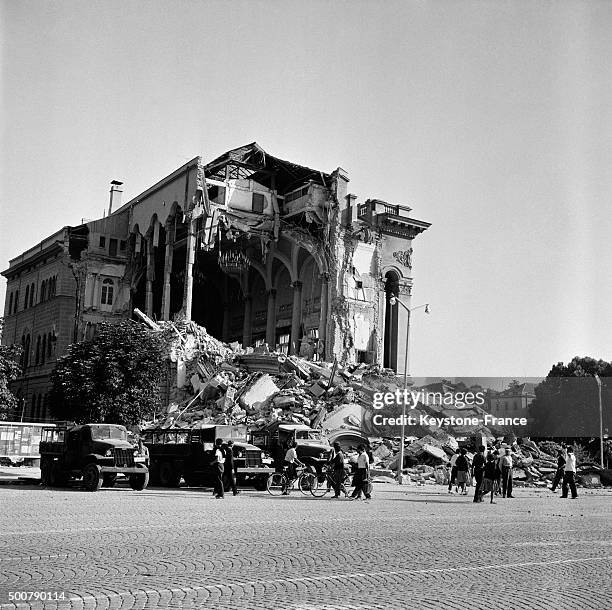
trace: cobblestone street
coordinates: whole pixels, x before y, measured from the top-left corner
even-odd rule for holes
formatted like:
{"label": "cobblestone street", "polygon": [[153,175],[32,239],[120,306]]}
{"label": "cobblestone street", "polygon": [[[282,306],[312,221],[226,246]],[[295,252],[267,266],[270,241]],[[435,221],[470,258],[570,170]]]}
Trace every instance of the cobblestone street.
{"label": "cobblestone street", "polygon": [[371,502],[308,498],[297,493],[279,498],[251,491],[216,502],[208,491],[151,489],[138,494],[122,487],[91,494],[78,490],[46,490],[33,487],[5,486],[0,488],[3,527],[0,533],[0,608],[13,608],[8,592],[64,593],[65,600],[44,607],[105,608],[183,607],[192,608],[289,608],[306,610],[342,608],[457,608],[602,609],[612,607],[611,567],[612,563],[612,495],[606,491],[584,492],[577,501],[563,500],[547,491],[517,490],[517,499],[477,505],[468,498],[444,494],[441,487],[403,488],[377,485]]}

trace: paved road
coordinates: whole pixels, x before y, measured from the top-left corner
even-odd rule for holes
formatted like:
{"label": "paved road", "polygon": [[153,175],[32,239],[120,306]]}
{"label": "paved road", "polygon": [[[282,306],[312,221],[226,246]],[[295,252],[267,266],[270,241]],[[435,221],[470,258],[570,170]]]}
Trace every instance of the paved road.
{"label": "paved road", "polygon": [[205,491],[151,489],[141,493],[122,488],[91,493],[75,490],[49,490],[5,485],[0,488],[0,608],[10,608],[9,591],[64,593],[66,602],[45,604],[50,608],[150,608],[154,607],[288,609],[294,610],[395,608],[520,609],[607,609],[612,607],[612,492],[584,492],[578,500],[564,500],[546,491],[517,490],[517,499],[477,505],[468,498],[445,495],[439,487],[404,488],[377,485],[371,502],[308,498],[296,494],[275,499],[263,493],[249,492],[217,502]]}

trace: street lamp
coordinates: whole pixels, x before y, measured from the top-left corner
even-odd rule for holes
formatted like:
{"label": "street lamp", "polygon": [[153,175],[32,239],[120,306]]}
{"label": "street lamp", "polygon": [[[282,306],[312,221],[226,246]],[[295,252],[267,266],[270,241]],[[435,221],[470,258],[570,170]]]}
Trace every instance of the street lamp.
{"label": "street lamp", "polygon": [[595,372],[594,376],[598,386],[599,409],[600,429],[600,465],[603,470],[604,467],[604,444],[603,421],[602,396],[602,383],[600,378]]}
{"label": "street lamp", "polygon": [[404,387],[404,396],[401,423],[400,449],[397,470],[398,483],[402,485],[402,473],[404,458],[405,428],[406,410],[406,398],[408,394],[409,349],[410,325],[411,312],[424,307],[425,313],[430,314],[430,309],[429,304],[425,304],[409,308],[395,296],[389,297],[389,305],[394,306],[397,304],[401,305],[407,312],[407,327],[405,351]]}

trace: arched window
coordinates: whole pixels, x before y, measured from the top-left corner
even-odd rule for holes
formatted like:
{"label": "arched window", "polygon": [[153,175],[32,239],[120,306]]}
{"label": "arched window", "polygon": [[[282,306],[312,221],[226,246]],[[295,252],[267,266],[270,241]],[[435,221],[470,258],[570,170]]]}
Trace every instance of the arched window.
{"label": "arched window", "polygon": [[25,367],[26,345],[26,339],[25,334],[23,334],[21,340],[21,344],[22,352],[20,358],[20,366],[23,370]]}
{"label": "arched window", "polygon": [[25,298],[24,305],[24,309],[27,309],[29,300],[29,293],[30,287],[28,286],[30,285],[26,286]]}
{"label": "arched window", "polygon": [[46,298],[47,280],[43,280],[41,284],[40,299],[40,303],[44,302]]}
{"label": "arched window", "polygon": [[8,312],[9,316],[12,312],[13,300],[13,293],[11,292],[9,296],[9,301]]}
{"label": "arched window", "polygon": [[17,313],[18,309],[19,297],[19,293],[18,289],[15,293],[14,308],[14,313]]}
{"label": "arched window", "polygon": [[50,358],[52,354],[52,334],[53,333],[49,332],[47,338],[47,357],[49,357]]}
{"label": "arched window", "polygon": [[45,364],[45,359],[47,347],[47,335],[43,334],[42,338],[41,355],[41,364]]}
{"label": "arched window", "polygon": [[30,359],[31,339],[30,334],[26,335],[25,343],[25,347],[24,366],[28,367],[30,363]]}
{"label": "arched window", "polygon": [[113,298],[114,286],[113,280],[107,278],[103,280],[102,284],[101,299],[101,304],[110,306],[113,302]]}
{"label": "arched window", "polygon": [[29,305],[31,308],[34,304],[35,289],[35,285],[36,284],[32,283],[30,289],[31,289],[30,294],[30,300]]}
{"label": "arched window", "polygon": [[384,348],[384,358],[383,363],[384,367],[394,369],[397,373],[398,361],[398,316],[399,304],[391,305],[390,301],[391,297],[399,297],[400,276],[396,271],[390,270],[385,275],[385,292],[387,297],[385,315]]}
{"label": "arched window", "polygon": [[40,361],[40,357],[41,339],[40,334],[37,338],[36,343],[35,361],[35,365],[38,365]]}

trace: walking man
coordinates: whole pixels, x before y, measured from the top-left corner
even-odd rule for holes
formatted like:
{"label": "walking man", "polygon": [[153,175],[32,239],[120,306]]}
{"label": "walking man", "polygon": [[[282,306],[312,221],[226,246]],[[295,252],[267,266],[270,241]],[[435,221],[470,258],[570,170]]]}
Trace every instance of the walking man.
{"label": "walking man", "polygon": [[572,447],[568,447],[562,486],[562,498],[568,498],[568,486],[572,493],[572,499],[576,499],[578,496],[575,482],[576,466],[576,457]]}
{"label": "walking man", "polygon": [[334,498],[340,497],[340,493],[344,493],[345,497],[347,495],[343,483],[345,474],[344,463],[344,455],[338,442],[333,442],[333,454],[330,460],[329,466],[332,470],[332,478],[334,491],[335,493]]}
{"label": "walking man", "polygon": [[232,490],[234,496],[238,495],[239,491],[237,489],[235,466],[234,460],[233,445],[234,444],[232,440],[228,440],[225,453],[225,460],[224,469],[225,481]]}
{"label": "walking man", "polygon": [[473,502],[479,502],[480,495],[480,491],[482,484],[485,465],[485,447],[481,445],[479,448],[478,453],[474,456],[472,466],[472,474],[476,482]]}
{"label": "walking man", "polygon": [[502,488],[502,498],[513,498],[512,492],[513,490],[513,484],[512,474],[513,462],[510,449],[506,447],[505,454],[501,459]]}
{"label": "walking man", "polygon": [[555,492],[557,487],[562,480],[564,475],[565,469],[566,459],[562,450],[559,450],[557,460],[557,470],[554,477],[551,488],[551,492]]}
{"label": "walking man", "polygon": [[354,482],[355,488],[351,496],[351,499],[360,499],[362,491],[366,499],[370,499],[371,495],[368,488],[369,484],[369,475],[370,467],[368,455],[365,451],[365,445],[358,445],[358,451],[357,468],[354,477]]}
{"label": "walking man", "polygon": [[223,481],[225,457],[222,448],[223,439],[216,439],[215,443],[214,458],[212,463],[212,467],[214,472],[215,478],[214,490],[216,499],[224,499],[224,486]]}
{"label": "walking man", "polygon": [[456,480],[457,472],[456,462],[461,452],[459,448],[457,448],[454,455],[450,458],[450,465],[449,463],[451,469],[450,473],[448,489],[448,493],[452,493],[452,487]]}

